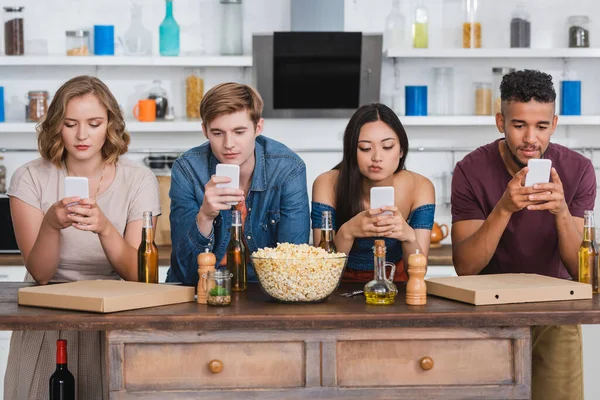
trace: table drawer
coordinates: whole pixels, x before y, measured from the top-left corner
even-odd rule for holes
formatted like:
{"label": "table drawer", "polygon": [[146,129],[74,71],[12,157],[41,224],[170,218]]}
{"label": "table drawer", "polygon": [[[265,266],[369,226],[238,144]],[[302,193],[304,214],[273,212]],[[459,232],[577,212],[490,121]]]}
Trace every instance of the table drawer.
{"label": "table drawer", "polygon": [[[304,342],[226,342],[222,343],[181,343],[159,344],[125,344],[123,357],[125,384],[126,390],[131,391],[191,390],[213,388],[279,388],[302,387],[305,380],[304,363],[305,346]],[[213,360],[217,360],[213,366],[219,372],[210,372],[209,363]]]}
{"label": "table drawer", "polygon": [[419,340],[341,341],[337,343],[337,382],[340,387],[435,385],[511,385],[515,383],[515,375],[513,340],[506,338],[499,339],[443,339]]}

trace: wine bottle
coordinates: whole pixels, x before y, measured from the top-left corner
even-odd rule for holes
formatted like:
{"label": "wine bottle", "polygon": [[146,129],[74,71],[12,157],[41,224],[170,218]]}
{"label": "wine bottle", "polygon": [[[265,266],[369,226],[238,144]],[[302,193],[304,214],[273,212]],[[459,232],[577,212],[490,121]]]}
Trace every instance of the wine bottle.
{"label": "wine bottle", "polygon": [[67,366],[67,340],[57,340],[56,365],[56,370],[51,376],[49,382],[49,400],[75,400],[75,381],[73,376]]}

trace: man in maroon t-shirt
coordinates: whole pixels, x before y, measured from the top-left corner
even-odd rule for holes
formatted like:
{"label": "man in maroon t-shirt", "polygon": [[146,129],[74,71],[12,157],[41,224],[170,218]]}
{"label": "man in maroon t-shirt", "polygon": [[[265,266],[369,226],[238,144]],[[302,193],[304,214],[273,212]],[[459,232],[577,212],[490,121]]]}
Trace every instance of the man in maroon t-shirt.
{"label": "man in maroon t-shirt", "polygon": [[[505,75],[500,86],[502,103],[501,112],[496,115],[496,125],[504,138],[479,148],[468,155],[456,165],[452,183],[452,228],[453,262],[458,275],[509,273],[534,273],[567,279],[578,279],[578,249],[582,239],[584,211],[594,209],[596,190],[595,170],[589,159],[565,147],[549,142],[559,120],[555,114],[555,94],[551,76],[538,71],[524,70]],[[570,400],[583,399],[581,332],[579,326],[539,326],[532,329],[533,354],[532,383],[532,399],[561,399]],[[552,160],[551,183],[524,187],[528,159],[546,158]]]}

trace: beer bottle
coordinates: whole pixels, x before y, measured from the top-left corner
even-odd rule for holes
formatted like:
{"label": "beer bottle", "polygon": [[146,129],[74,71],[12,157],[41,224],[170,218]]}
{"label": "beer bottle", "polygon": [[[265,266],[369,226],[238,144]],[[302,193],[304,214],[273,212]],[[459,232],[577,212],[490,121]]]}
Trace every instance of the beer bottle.
{"label": "beer bottle", "polygon": [[230,236],[230,240],[227,249],[227,268],[232,275],[232,291],[245,291],[247,288],[247,276],[246,253],[246,248],[243,242],[242,233],[242,221],[241,212],[238,210],[232,210],[232,220]]}
{"label": "beer bottle", "polygon": [[334,241],[334,236],[332,219],[332,215],[331,211],[323,211],[322,214],[321,241],[320,239],[319,247],[324,249],[329,253],[337,253],[335,246]]}
{"label": "beer bottle", "polygon": [[143,214],[142,237],[141,243],[138,249],[138,281],[148,283],[158,283],[158,262],[159,258],[158,253],[158,249],[154,242],[154,233],[152,217],[152,212],[146,210]]}
{"label": "beer bottle", "polygon": [[587,283],[592,285],[592,289],[594,293],[598,293],[598,253],[595,241],[595,231],[594,214],[592,210],[586,210],[584,213],[584,222],[583,239],[578,252],[578,259],[579,273],[578,282]]}

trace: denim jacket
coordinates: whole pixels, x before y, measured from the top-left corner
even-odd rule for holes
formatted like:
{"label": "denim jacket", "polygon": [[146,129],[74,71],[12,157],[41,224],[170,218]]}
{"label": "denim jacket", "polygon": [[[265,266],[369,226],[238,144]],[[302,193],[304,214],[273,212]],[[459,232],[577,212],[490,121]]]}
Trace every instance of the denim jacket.
{"label": "denim jacket", "polygon": [[[262,247],[274,247],[279,242],[286,242],[298,244],[307,243],[309,238],[310,223],[306,176],[306,167],[301,158],[283,144],[263,136],[258,136],[255,141],[255,166],[249,192],[246,196],[247,215],[243,225],[245,241],[249,254]],[[231,211],[221,211],[213,223],[213,229],[209,237],[205,237],[198,229],[196,217],[203,202],[205,185],[215,173],[218,161],[207,142],[186,152],[174,162],[171,173],[171,185],[169,194],[171,201],[170,217],[172,245],[171,266],[167,275],[167,282],[181,282],[186,285],[196,285],[199,279],[198,274],[197,255],[207,249],[215,254],[218,266],[225,254],[230,239]],[[248,281],[257,281],[254,270],[250,262],[248,268]]]}

